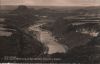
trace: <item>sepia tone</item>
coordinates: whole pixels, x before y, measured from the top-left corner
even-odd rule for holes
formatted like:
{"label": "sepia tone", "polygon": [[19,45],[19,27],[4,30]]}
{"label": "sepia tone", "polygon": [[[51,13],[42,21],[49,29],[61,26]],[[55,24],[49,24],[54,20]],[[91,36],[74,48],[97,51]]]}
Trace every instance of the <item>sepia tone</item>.
{"label": "sepia tone", "polygon": [[96,6],[100,5],[100,0],[1,0],[1,5],[29,5],[42,6]]}
{"label": "sepia tone", "polygon": [[60,64],[64,63],[73,64],[71,63],[78,64],[100,64],[100,42],[99,44],[100,38],[100,1],[98,0],[0,0],[0,63],[49,63],[51,64],[56,63],[56,64],[60,63]]}

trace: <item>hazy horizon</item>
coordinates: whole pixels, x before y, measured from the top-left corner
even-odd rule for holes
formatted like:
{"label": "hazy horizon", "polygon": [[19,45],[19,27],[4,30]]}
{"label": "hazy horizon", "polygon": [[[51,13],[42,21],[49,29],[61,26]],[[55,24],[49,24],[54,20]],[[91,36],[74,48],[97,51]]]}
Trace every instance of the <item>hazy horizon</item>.
{"label": "hazy horizon", "polygon": [[0,0],[0,5],[20,5],[33,6],[100,6],[100,0]]}
{"label": "hazy horizon", "polygon": [[[26,7],[30,8],[39,9],[44,8],[57,9],[76,9],[88,7],[100,7],[100,6],[34,6],[30,5]],[[22,5],[1,5],[0,8],[0,10],[13,10],[17,8],[19,8],[17,7]],[[24,4],[24,6],[25,6],[25,5]]]}

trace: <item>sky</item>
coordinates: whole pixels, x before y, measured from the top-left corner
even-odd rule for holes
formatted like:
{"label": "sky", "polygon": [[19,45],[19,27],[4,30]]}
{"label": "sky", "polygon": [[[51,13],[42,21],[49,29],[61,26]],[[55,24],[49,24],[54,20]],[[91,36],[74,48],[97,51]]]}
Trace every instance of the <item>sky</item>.
{"label": "sky", "polygon": [[0,0],[0,5],[26,5],[39,6],[99,6],[100,4],[100,0]]}

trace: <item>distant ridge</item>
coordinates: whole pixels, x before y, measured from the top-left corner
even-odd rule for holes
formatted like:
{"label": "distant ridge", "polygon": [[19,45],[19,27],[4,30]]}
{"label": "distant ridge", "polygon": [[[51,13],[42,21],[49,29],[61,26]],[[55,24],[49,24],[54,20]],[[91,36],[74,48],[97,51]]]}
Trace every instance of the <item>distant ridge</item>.
{"label": "distant ridge", "polygon": [[[78,9],[78,8],[82,8],[86,6],[26,6],[30,8],[34,8],[34,9],[41,9],[41,8],[50,8],[50,9],[71,9],[72,8],[72,9]],[[18,5],[2,5],[0,6],[0,10],[13,10],[16,9],[18,7]],[[20,6],[20,5],[19,6]]]}

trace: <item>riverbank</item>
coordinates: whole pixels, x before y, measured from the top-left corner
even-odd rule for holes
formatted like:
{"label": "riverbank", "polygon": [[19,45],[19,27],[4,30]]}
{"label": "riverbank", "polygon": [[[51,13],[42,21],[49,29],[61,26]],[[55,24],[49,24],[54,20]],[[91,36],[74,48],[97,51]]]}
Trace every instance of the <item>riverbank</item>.
{"label": "riverbank", "polygon": [[66,53],[68,51],[68,47],[65,45],[58,42],[56,38],[55,40],[55,37],[51,34],[53,33],[47,30],[43,30],[43,29],[39,27],[41,26],[45,24],[46,23],[39,23],[35,25],[31,25],[28,29],[29,31],[33,31],[34,32],[35,31],[36,32],[36,36],[39,41],[48,47],[48,53],[47,51],[48,54],[59,53]]}

